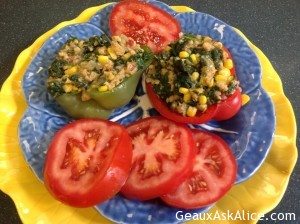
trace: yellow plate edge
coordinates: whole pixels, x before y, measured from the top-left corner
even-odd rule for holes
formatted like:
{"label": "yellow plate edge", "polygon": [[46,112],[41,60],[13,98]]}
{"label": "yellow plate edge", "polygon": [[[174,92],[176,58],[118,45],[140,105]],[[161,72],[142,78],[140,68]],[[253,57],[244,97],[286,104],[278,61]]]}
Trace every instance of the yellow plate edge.
{"label": "yellow plate edge", "polygon": [[[22,76],[31,60],[45,40],[62,27],[72,24],[86,21],[99,10],[108,4],[90,8],[81,13],[78,17],[73,20],[61,23],[40,37],[28,48],[19,55],[11,74],[3,85],[0,94],[0,114],[3,118],[0,122],[0,189],[11,196],[15,203],[19,214],[24,223],[36,223],[41,220],[45,223],[57,222],[78,223],[111,223],[99,215],[93,208],[83,209],[77,209],[66,206],[54,200],[47,192],[28,167],[23,157],[19,144],[14,139],[18,139],[17,132],[17,126],[27,106],[22,92],[21,83]],[[288,181],[297,160],[296,135],[296,122],[292,107],[290,103],[284,94],[281,81],[278,75],[265,55],[246,38],[238,29],[237,32],[245,38],[251,47],[256,53],[262,65],[263,76],[262,83],[264,88],[271,97],[274,103],[277,121],[273,144],[269,154],[265,162],[255,175],[244,183],[234,186],[231,191],[214,206],[210,212],[214,213],[229,210],[233,212],[243,209],[249,212],[257,212],[261,215],[273,209],[280,201],[287,187]],[[181,6],[174,6],[173,9],[180,12],[194,11],[190,8]],[[243,223],[255,223],[254,219],[240,222]],[[280,122],[280,116],[285,117],[285,122]],[[205,223],[215,223],[212,221],[205,221]],[[224,223],[230,223],[230,221],[224,221]],[[286,163],[281,161],[286,159]]]}

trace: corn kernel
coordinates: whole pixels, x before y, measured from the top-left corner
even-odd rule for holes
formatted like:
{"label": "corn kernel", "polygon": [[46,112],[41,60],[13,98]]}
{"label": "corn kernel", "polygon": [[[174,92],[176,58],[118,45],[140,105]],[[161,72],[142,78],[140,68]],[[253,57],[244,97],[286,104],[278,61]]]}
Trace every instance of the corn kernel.
{"label": "corn kernel", "polygon": [[128,52],[129,53],[124,54],[122,58],[127,61],[131,56],[132,55]]}
{"label": "corn kernel", "polygon": [[108,52],[113,60],[116,60],[117,58],[117,56],[114,51],[110,46],[107,50],[108,50]]}
{"label": "corn kernel", "polygon": [[187,94],[189,91],[187,88],[181,87],[179,88],[179,92],[183,94]]}
{"label": "corn kernel", "polygon": [[186,104],[187,103],[190,102],[191,98],[191,94],[190,93],[186,93],[185,95],[184,93],[183,100]]}
{"label": "corn kernel", "polygon": [[196,54],[191,54],[190,57],[191,59],[193,64],[196,65],[199,63],[198,56],[197,58]]}
{"label": "corn kernel", "polygon": [[222,82],[227,82],[229,77],[227,76],[221,75],[219,74],[215,76],[215,81],[219,83]]}
{"label": "corn kernel", "polygon": [[104,92],[108,90],[108,87],[105,85],[101,86],[98,88],[99,93],[100,92]]}
{"label": "corn kernel", "polygon": [[103,65],[107,63],[109,60],[108,56],[101,55],[99,56],[98,57],[98,62]]}
{"label": "corn kernel", "polygon": [[64,71],[65,75],[71,76],[77,73],[78,71],[78,67],[76,66],[74,66]]}
{"label": "corn kernel", "polygon": [[218,72],[219,75],[223,75],[229,77],[231,74],[230,70],[228,68],[224,68],[219,71]]}
{"label": "corn kernel", "polygon": [[193,72],[191,76],[191,80],[193,81],[197,81],[200,75],[198,72]]}
{"label": "corn kernel", "polygon": [[73,87],[71,84],[67,84],[63,85],[63,88],[66,93],[68,93],[72,91]]}
{"label": "corn kernel", "polygon": [[250,97],[246,94],[242,94],[242,105],[243,105],[247,104],[250,100]]}
{"label": "corn kernel", "polygon": [[207,103],[207,97],[204,95],[200,95],[198,100],[199,104],[201,104],[202,105]]}
{"label": "corn kernel", "polygon": [[197,107],[200,111],[204,112],[207,108],[207,104],[199,104],[201,105],[197,105]]}
{"label": "corn kernel", "polygon": [[186,116],[193,117],[195,116],[197,112],[197,108],[195,107],[189,106],[186,113],[188,115]]}
{"label": "corn kernel", "polygon": [[232,69],[233,67],[233,61],[230,59],[226,59],[224,62],[224,67],[228,69]]}
{"label": "corn kernel", "polygon": [[189,57],[189,53],[185,51],[181,51],[179,54],[179,56],[181,59],[188,58]]}

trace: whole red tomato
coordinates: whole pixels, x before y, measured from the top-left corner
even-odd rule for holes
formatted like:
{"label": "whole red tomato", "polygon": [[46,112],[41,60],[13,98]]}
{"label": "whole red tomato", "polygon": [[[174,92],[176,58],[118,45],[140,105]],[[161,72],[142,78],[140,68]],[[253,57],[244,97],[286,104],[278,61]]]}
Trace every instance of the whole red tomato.
{"label": "whole red tomato", "polygon": [[112,35],[118,35],[123,34],[134,39],[138,43],[142,45],[146,45],[151,48],[154,52],[158,52],[162,50],[170,43],[178,39],[181,31],[179,23],[176,19],[166,12],[159,8],[144,1],[140,1],[124,0],[115,5],[112,11],[109,21],[109,25]]}

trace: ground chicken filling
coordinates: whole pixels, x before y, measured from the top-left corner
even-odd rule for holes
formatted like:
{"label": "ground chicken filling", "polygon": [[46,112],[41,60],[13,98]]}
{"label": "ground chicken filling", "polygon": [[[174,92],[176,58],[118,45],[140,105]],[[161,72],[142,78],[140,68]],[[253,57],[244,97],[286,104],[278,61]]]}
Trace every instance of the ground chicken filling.
{"label": "ground chicken filling", "polygon": [[87,92],[87,88],[98,88],[99,92],[110,91],[122,82],[126,78],[136,73],[141,66],[141,60],[144,50],[134,40],[123,35],[119,36],[113,36],[111,41],[104,35],[102,36],[94,36],[87,40],[80,40],[76,38],[71,39],[62,47],[49,69],[49,76],[47,83],[48,91],[55,97],[65,93],[81,93],[81,97],[82,101],[86,101],[91,98]]}
{"label": "ground chicken filling", "polygon": [[214,41],[210,37],[197,35],[186,34],[181,36],[179,40],[169,45],[163,52],[156,56],[155,61],[148,67],[146,81],[152,84],[154,90],[158,96],[168,104],[171,109],[185,116],[193,117],[199,112],[204,112],[210,106],[224,100],[238,88],[239,83],[236,79],[235,75],[232,75],[230,69],[233,69],[233,61],[228,58],[228,53],[223,50],[223,46],[221,42]]}

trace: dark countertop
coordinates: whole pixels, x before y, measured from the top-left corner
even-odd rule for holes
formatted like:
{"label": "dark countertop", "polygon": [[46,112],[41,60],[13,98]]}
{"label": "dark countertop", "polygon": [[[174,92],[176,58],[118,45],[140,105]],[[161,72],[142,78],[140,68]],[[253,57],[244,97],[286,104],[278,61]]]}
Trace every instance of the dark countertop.
{"label": "dark countertop", "polygon": [[[259,0],[241,1],[231,0],[225,1],[209,0],[177,1],[165,0],[165,2],[171,5],[188,5],[196,10],[210,14],[241,30],[252,42],[264,52],[269,59],[280,76],[284,86],[285,93],[291,102],[293,106],[296,118],[300,118],[300,79],[299,75],[300,67],[300,45],[300,1],[294,0],[273,1],[269,0]],[[0,30],[1,34],[0,43],[0,87],[10,73],[17,57],[20,52],[32,44],[34,40],[60,22],[74,18],[86,8],[108,2],[109,1],[89,0],[83,1],[77,0],[67,1],[14,0],[6,1],[0,0]],[[300,190],[299,186],[300,180],[300,166],[298,162],[289,182],[288,188],[283,198],[279,204],[272,212],[292,212],[296,213],[298,219],[297,223],[300,223]],[[13,203],[10,198],[0,191],[0,223],[11,224],[21,223]],[[297,143],[298,149],[300,145],[299,135],[298,134]],[[275,223],[275,221],[265,221],[259,223]]]}

